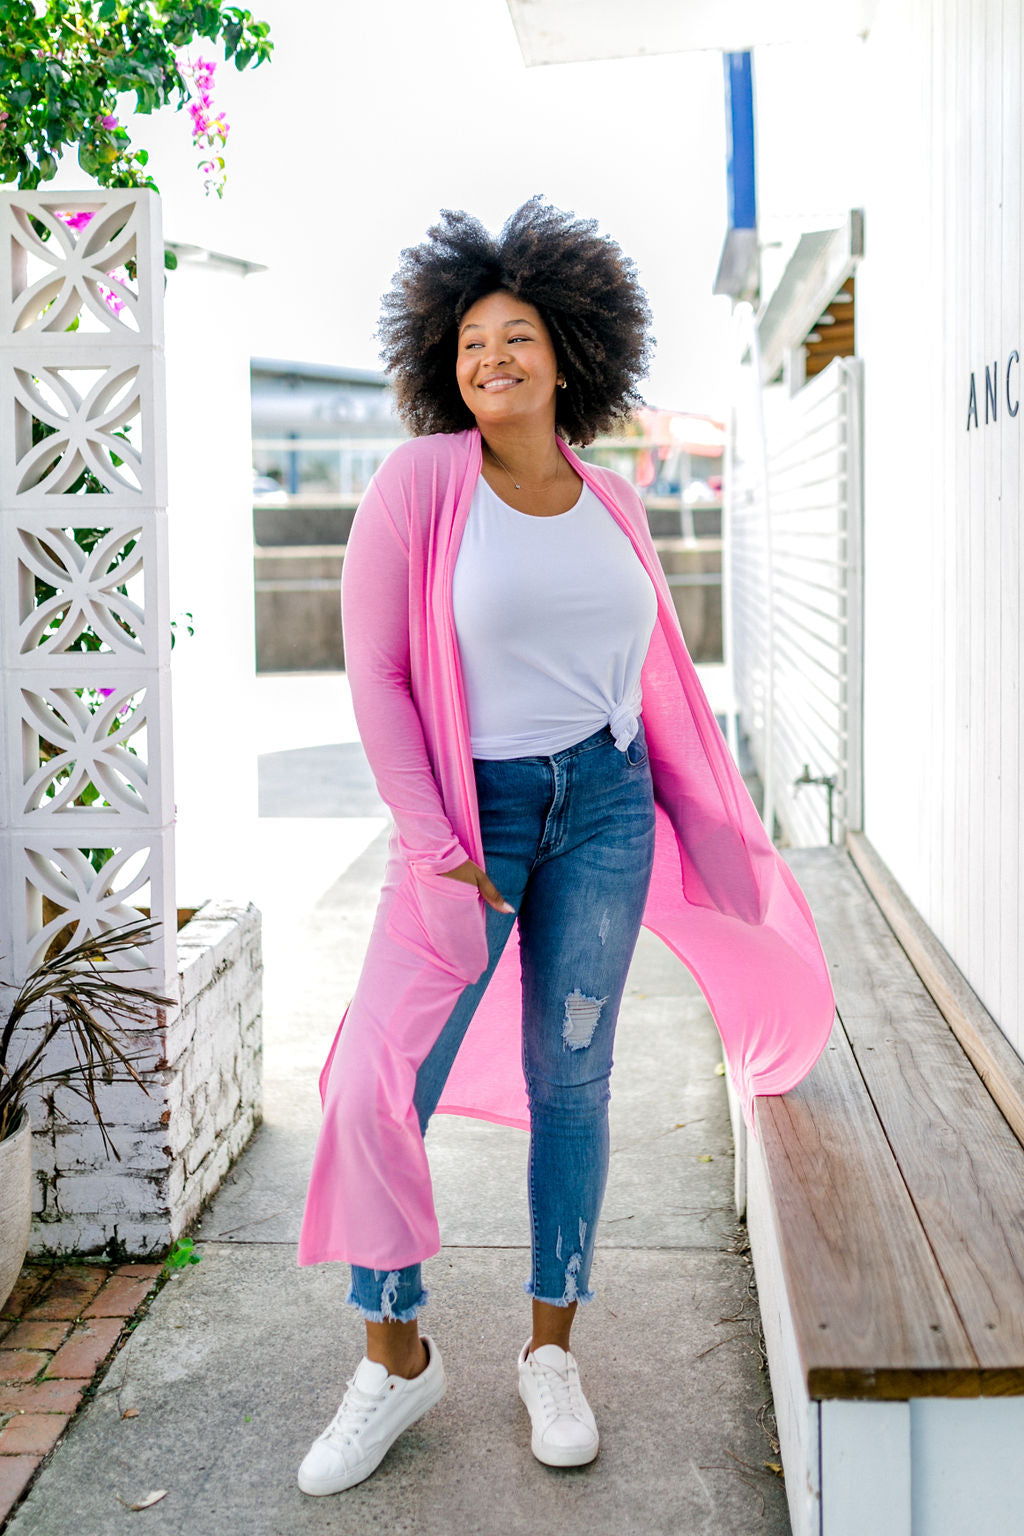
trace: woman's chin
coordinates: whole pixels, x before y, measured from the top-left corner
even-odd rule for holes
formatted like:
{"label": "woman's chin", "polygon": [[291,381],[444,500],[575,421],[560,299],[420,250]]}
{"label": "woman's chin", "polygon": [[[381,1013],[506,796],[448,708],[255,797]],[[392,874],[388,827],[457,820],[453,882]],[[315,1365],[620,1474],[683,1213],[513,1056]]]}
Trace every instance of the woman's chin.
{"label": "woman's chin", "polygon": [[554,407],[528,407],[525,402],[521,404],[498,399],[492,402],[481,403],[473,413],[478,428],[483,432],[508,426],[534,430],[545,429],[554,430]]}

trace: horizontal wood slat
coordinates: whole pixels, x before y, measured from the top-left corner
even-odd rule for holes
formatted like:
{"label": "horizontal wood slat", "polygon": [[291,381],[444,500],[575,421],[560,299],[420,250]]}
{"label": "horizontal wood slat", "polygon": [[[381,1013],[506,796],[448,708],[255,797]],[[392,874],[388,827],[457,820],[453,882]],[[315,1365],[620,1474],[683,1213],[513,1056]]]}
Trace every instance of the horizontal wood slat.
{"label": "horizontal wood slat", "polygon": [[976,1377],[977,1362],[886,1141],[841,1024],[837,1023],[828,1047],[806,1081],[787,1095],[756,1100],[757,1132],[771,1196],[798,1344],[810,1397],[903,1398],[931,1391],[933,1384],[945,1395],[954,1391],[965,1376]]}
{"label": "horizontal wood slat", "polygon": [[[835,850],[793,850],[789,859],[811,905],[831,968],[840,1020],[827,1053],[803,1085],[782,1099],[758,1101],[758,1112],[789,1278],[800,1298],[794,1307],[811,1396],[1014,1395],[1024,1393],[1024,1152],[909,961],[848,856]],[[832,1209],[837,1232],[823,1235],[815,1200]]]}
{"label": "horizontal wood slat", "polygon": [[849,833],[848,846],[852,859],[894,933],[987,1088],[1020,1142],[1024,1143],[1024,1063],[941,943],[909,900],[864,833]]}

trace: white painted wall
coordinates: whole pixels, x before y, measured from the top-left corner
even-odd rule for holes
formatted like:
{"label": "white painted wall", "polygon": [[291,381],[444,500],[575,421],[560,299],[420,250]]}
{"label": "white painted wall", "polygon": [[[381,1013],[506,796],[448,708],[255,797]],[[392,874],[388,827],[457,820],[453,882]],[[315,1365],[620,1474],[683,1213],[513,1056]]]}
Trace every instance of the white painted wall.
{"label": "white painted wall", "polygon": [[[1021,304],[1022,22],[1018,0],[884,0],[870,39],[873,111],[860,126],[871,133],[865,256],[858,277],[858,350],[865,362],[865,832],[1019,1051],[1023,1047],[1024,785],[1021,774],[1021,443],[1024,415],[1007,415],[1004,369],[1011,349],[1023,352]],[[984,367],[998,360],[1001,379],[997,419],[985,426]],[[970,371],[979,377],[979,428],[966,431]]]}
{"label": "white painted wall", "polygon": [[[210,898],[248,898],[246,873],[258,803],[253,727],[255,674],[249,365],[247,331],[251,286],[261,280],[211,265],[184,262],[168,276],[166,295],[166,352],[169,489],[168,521],[170,608],[178,623],[171,657],[178,905],[195,906]],[[186,634],[184,613],[191,612],[194,635]]]}
{"label": "white painted wall", "polygon": [[[822,227],[823,209],[865,207],[865,253],[857,268],[857,354],[864,366],[863,825],[868,837],[1018,1050],[1024,1050],[1024,801],[1022,705],[1021,447],[1024,409],[1012,417],[1024,371],[1014,362],[1007,400],[1006,373],[1011,352],[1024,353],[1021,283],[1024,28],[1019,0],[882,0],[867,42],[838,46],[837,75],[861,83],[855,99],[840,95],[835,113],[821,108],[814,95],[827,63],[803,58],[809,95],[800,95],[795,50],[759,49],[755,60],[766,297],[798,233]],[[817,149],[806,166],[794,135],[793,116],[806,103]],[[997,417],[986,424],[985,364],[998,371]],[[819,149],[840,134],[844,145],[829,174]],[[978,426],[967,430],[970,372],[977,383]],[[736,388],[737,415],[751,411]],[[737,695],[752,693],[741,676]]]}

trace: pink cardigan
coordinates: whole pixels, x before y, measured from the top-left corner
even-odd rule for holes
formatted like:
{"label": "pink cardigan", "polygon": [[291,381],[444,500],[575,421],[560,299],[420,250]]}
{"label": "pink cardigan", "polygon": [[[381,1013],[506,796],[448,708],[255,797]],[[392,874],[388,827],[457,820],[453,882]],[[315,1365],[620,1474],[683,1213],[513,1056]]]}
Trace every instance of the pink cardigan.
{"label": "pink cardigan", "polygon": [[[471,888],[442,876],[469,857],[484,864],[464,695],[451,600],[453,568],[482,461],[478,430],[416,438],[397,447],[374,477],[354,521],[342,576],[346,663],[360,736],[379,788],[393,815],[392,859],[359,987],[320,1078],[325,1110],[299,1248],[300,1264],[335,1258],[390,1269],[430,1256],[439,1246],[426,1160],[411,1104],[416,1068],[467,982],[477,980],[487,962],[483,903]],[[658,617],[642,675],[644,721],[657,804],[656,861],[644,921],[687,965],[702,989],[722,1037],[725,1059],[748,1121],[754,1095],[783,1093],[803,1079],[828,1041],[835,1010],[830,980],[809,909],[793,876],[767,836],[699,685],[637,493],[620,475],[582,462],[563,444],[565,456],[630,538],[658,593]],[[520,1053],[517,948],[508,945],[455,1061],[439,1110],[525,1126],[528,1122]],[[390,988],[402,1002],[380,1017],[395,972],[420,963],[422,985]],[[372,1105],[353,1127],[352,1098],[356,1075]],[[382,1162],[398,1155],[407,1164],[400,1186]],[[359,1050],[338,1051],[347,1034]]]}

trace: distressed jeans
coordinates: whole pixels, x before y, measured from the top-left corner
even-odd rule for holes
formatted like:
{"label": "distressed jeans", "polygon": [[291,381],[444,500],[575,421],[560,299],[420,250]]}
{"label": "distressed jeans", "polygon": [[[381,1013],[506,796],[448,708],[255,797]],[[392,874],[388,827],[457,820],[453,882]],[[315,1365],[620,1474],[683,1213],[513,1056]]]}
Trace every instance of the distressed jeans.
{"label": "distressed jeans", "polygon": [[[539,1300],[558,1307],[591,1300],[590,1269],[609,1162],[608,1107],[614,1033],[620,1002],[646,901],[654,849],[654,802],[642,721],[637,735],[624,752],[616,748],[609,727],[554,755],[474,762],[486,872],[518,916],[523,978],[523,1063],[531,1122],[528,1175],[533,1270],[523,1289]],[[477,982],[465,988],[417,1076],[414,1102],[424,1134],[466,1031],[516,920],[486,907],[489,964]],[[419,1264],[388,1271],[353,1266],[348,1301],[369,1321],[410,1321],[426,1301]]]}

